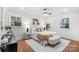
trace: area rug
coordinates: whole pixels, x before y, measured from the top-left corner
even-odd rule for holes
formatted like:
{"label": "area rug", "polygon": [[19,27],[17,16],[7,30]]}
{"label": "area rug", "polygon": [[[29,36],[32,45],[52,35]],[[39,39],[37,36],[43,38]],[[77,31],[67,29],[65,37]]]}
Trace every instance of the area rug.
{"label": "area rug", "polygon": [[65,39],[61,39],[61,43],[54,47],[48,46],[44,46],[39,43],[36,41],[32,39],[28,39],[30,40],[26,40],[26,44],[27,42],[29,46],[36,52],[61,52],[68,46],[71,41]]}

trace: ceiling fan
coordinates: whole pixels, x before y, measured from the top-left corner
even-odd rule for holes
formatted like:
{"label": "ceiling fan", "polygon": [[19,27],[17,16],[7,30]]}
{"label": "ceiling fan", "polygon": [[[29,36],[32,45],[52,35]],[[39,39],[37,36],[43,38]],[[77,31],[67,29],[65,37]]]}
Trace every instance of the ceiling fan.
{"label": "ceiling fan", "polygon": [[43,13],[41,14],[46,15],[52,15],[52,13],[48,12],[46,8],[44,8],[43,11]]}

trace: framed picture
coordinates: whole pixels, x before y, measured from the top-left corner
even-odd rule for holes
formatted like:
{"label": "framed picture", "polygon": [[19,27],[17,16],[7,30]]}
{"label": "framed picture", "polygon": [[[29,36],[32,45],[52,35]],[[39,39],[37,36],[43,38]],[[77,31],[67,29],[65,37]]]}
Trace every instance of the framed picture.
{"label": "framed picture", "polygon": [[21,26],[21,17],[19,17],[11,16],[11,25],[14,26]]}
{"label": "framed picture", "polygon": [[65,18],[64,17],[61,21],[61,28],[69,28],[69,17]]}

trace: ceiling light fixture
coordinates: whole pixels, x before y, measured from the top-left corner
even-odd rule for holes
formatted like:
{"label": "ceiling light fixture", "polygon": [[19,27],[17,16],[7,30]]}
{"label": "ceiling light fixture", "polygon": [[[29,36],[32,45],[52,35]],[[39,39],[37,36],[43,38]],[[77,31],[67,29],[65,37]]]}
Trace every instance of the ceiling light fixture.
{"label": "ceiling light fixture", "polygon": [[46,8],[44,8],[43,15],[52,15],[52,13],[48,12]]}

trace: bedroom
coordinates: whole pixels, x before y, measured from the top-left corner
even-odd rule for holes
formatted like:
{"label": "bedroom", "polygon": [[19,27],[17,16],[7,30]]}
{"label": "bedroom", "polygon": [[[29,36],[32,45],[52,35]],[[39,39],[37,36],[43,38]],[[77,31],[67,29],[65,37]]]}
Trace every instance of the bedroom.
{"label": "bedroom", "polygon": [[[79,30],[78,25],[79,25],[78,21],[79,17],[78,14],[79,16],[79,8],[77,7],[5,7],[0,9],[3,11],[2,18],[2,27],[5,27],[6,24],[6,28],[8,26],[12,28],[13,29],[11,29],[16,38],[16,40],[13,40],[11,41],[15,43],[17,40],[18,45],[17,43],[17,51],[20,52],[34,52],[32,51],[41,52],[57,52],[66,51],[64,52],[69,51],[69,52],[72,51],[72,52],[77,51],[78,53],[79,49],[79,32],[78,34]],[[3,28],[2,32],[3,34],[6,33],[6,30]],[[40,43],[36,42],[39,41],[40,41]],[[49,37],[52,36],[54,37]],[[26,40],[29,39],[31,40]],[[49,45],[48,43],[49,41]],[[38,37],[35,37],[36,36]],[[55,40],[52,40],[53,39]],[[55,47],[52,47],[53,46]]]}

